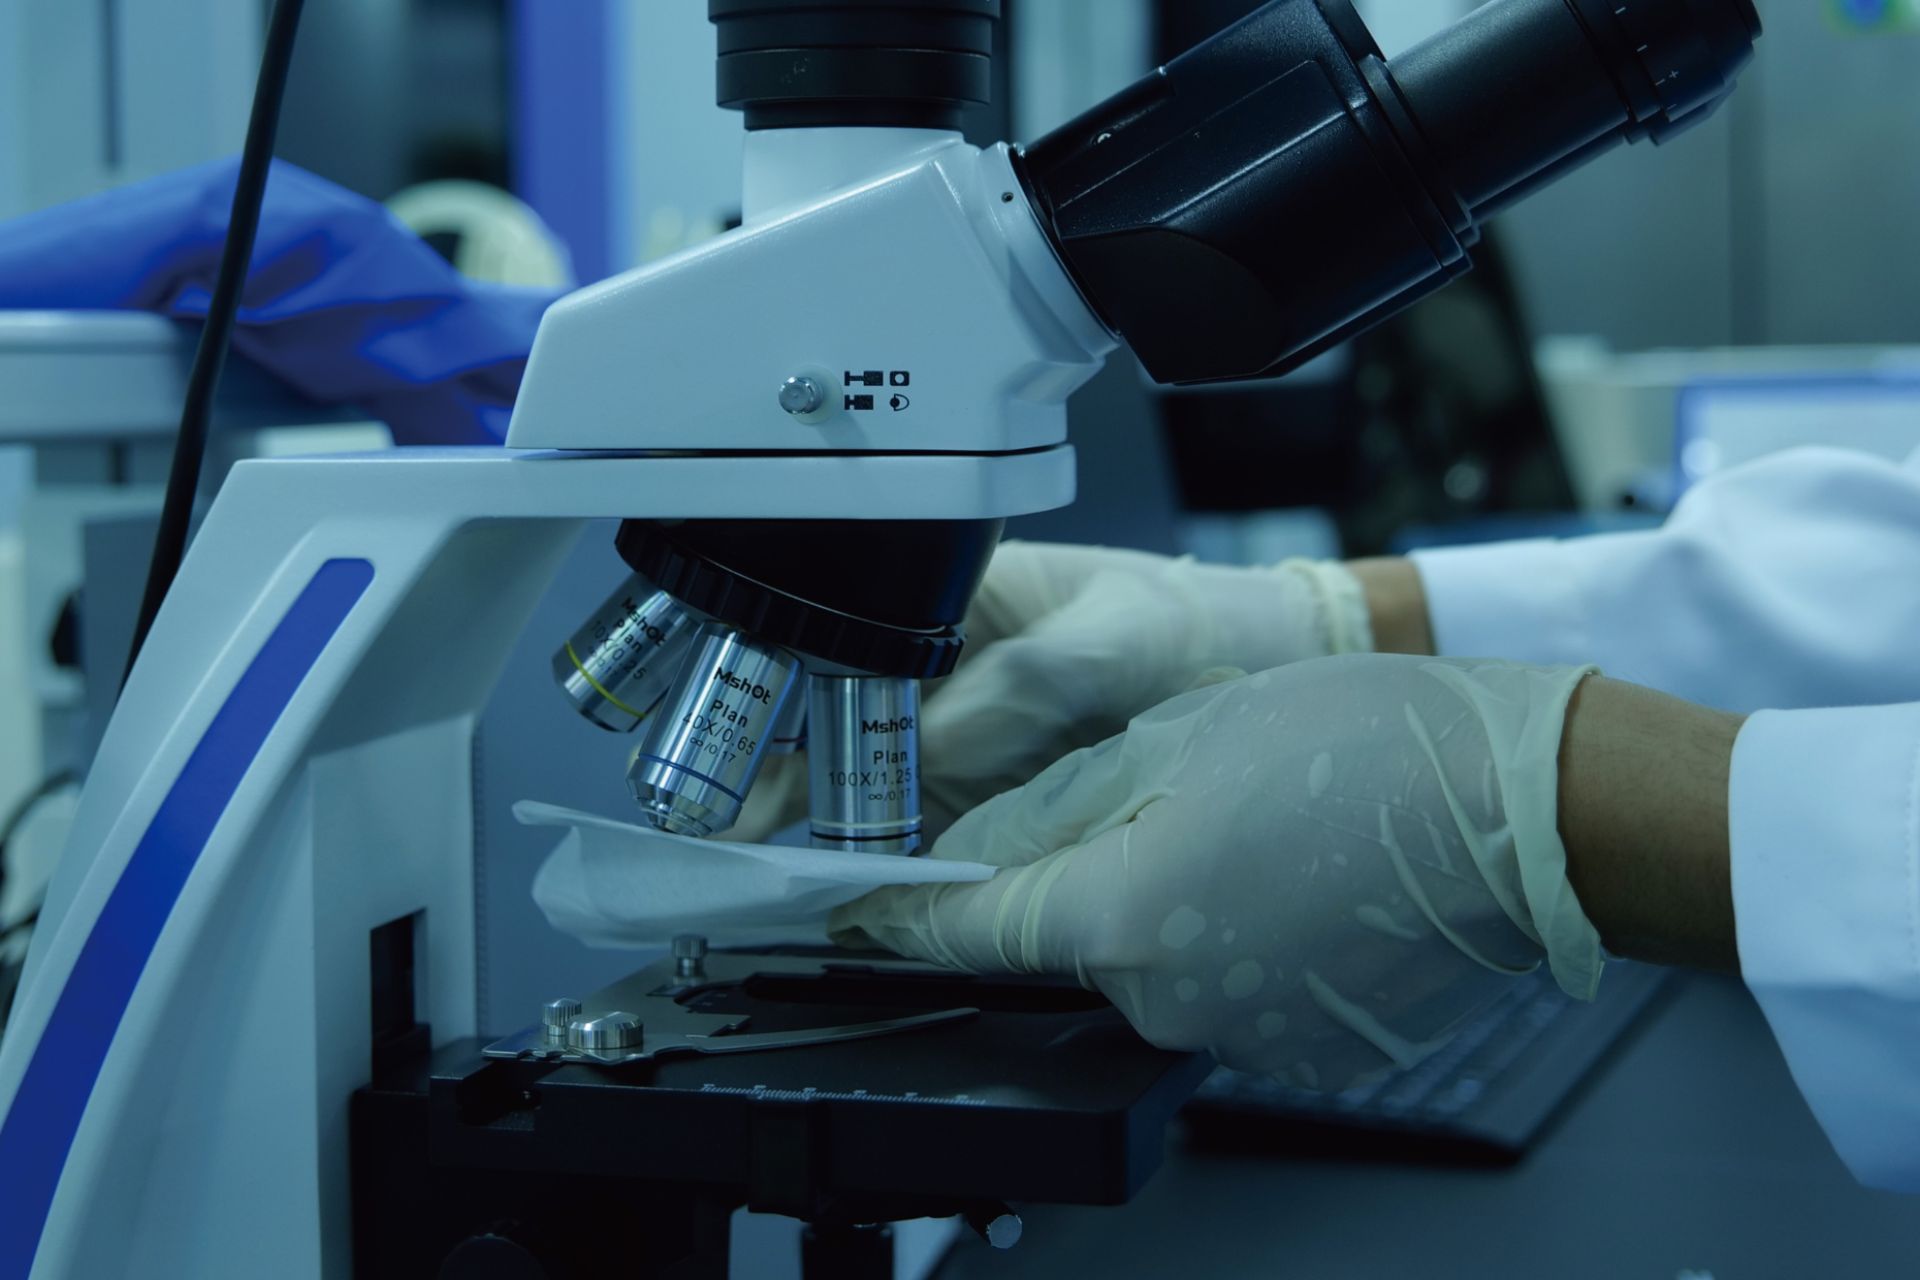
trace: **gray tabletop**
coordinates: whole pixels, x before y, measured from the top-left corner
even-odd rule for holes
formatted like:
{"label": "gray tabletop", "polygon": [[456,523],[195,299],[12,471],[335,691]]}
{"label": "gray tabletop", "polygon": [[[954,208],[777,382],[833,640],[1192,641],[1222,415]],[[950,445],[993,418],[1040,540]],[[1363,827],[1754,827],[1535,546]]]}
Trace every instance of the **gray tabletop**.
{"label": "gray tabletop", "polygon": [[1753,1280],[1757,1277],[1920,1277],[1920,1199],[1867,1190],[1854,1183],[1803,1104],[1757,1007],[1736,981],[1687,975],[1620,1045],[1524,1161],[1510,1168],[1460,1168],[1193,1153],[1175,1142],[1166,1166],[1131,1206],[1121,1209],[1029,1208],[1023,1244],[1002,1255],[966,1240],[939,1273],[940,1280],[986,1277],[1359,1277],[1433,1276]]}

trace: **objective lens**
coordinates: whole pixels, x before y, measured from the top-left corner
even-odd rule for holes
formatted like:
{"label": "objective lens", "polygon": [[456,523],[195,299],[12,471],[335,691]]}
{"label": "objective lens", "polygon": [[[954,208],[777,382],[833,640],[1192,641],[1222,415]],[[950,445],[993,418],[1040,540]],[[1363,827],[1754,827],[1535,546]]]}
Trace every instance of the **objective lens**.
{"label": "objective lens", "polygon": [[790,697],[775,724],[769,750],[772,754],[781,755],[793,754],[806,748],[808,739],[808,699],[804,688],[800,688]]}
{"label": "objective lens", "polygon": [[811,830],[813,847],[910,855],[920,847],[922,829],[917,752],[918,682],[910,679],[813,675],[809,684],[809,744]]}
{"label": "objective lens", "polygon": [[628,774],[628,787],[654,827],[674,833],[704,837],[726,830],[736,821],[745,798],[766,757],[776,721],[795,691],[803,667],[793,653],[758,641],[722,623],[707,623],[696,633],[692,651],[667,699],[650,720]]}
{"label": "objective lens", "polygon": [[604,728],[620,733],[631,732],[664,697],[691,646],[700,622],[666,592],[656,590],[639,576],[630,576],[553,657],[552,670],[565,696],[582,716]]}

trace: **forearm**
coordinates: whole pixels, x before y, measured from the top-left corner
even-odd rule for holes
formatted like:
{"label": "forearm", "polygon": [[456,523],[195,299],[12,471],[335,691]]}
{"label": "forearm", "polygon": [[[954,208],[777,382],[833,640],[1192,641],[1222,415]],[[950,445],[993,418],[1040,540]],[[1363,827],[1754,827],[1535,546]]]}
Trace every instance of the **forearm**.
{"label": "forearm", "polygon": [[1732,748],[1744,718],[1703,708],[1644,688],[1596,676],[1584,681],[1569,705],[1559,761],[1559,830],[1567,851],[1569,883],[1610,952],[1631,958],[1733,971],[1738,968],[1731,889],[1727,795]]}

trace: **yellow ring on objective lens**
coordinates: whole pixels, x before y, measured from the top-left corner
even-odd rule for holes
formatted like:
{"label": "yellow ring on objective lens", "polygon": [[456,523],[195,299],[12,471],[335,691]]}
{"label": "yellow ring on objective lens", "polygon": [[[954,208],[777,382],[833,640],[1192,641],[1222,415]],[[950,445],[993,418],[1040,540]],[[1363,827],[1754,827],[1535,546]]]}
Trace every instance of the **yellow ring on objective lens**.
{"label": "yellow ring on objective lens", "polygon": [[623,702],[598,682],[584,666],[569,641],[565,646],[565,652],[577,670],[593,689],[614,706],[642,721],[648,713],[635,710]]}

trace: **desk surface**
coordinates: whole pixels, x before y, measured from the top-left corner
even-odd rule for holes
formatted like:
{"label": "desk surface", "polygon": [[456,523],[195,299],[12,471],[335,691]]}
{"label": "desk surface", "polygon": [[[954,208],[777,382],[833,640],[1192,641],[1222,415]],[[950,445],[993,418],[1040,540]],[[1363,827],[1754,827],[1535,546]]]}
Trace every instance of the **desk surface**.
{"label": "desk surface", "polygon": [[939,1273],[940,1280],[1081,1275],[1126,1278],[1446,1276],[1671,1280],[1685,1272],[1726,1280],[1826,1276],[1881,1277],[1920,1275],[1920,1199],[1867,1190],[1852,1181],[1802,1102],[1757,1007],[1736,981],[1689,975],[1627,1037],[1527,1158],[1511,1168],[1486,1169],[1200,1154],[1175,1147],[1165,1168],[1130,1207],[1118,1210],[1035,1208],[1027,1211],[1025,1240],[1012,1253],[995,1255],[969,1238]]}

